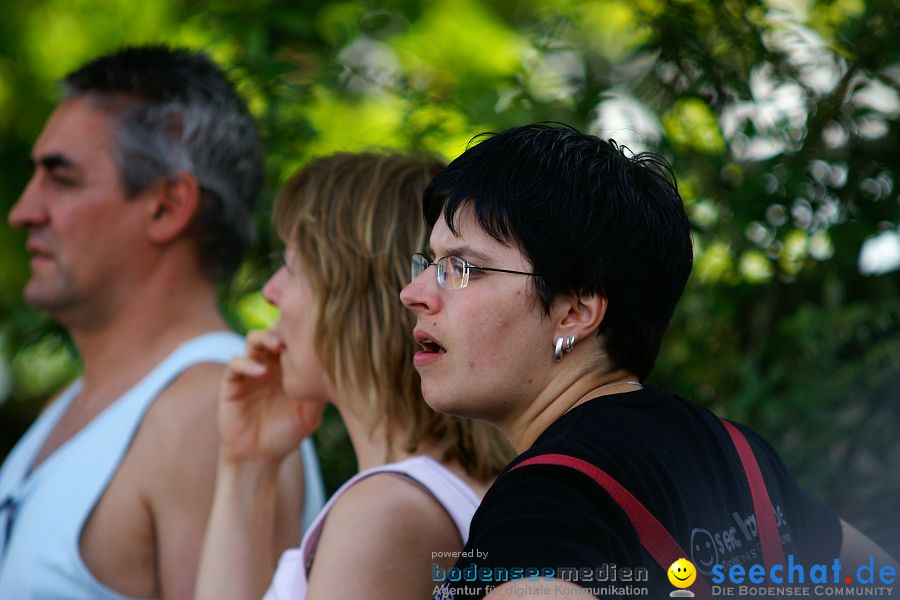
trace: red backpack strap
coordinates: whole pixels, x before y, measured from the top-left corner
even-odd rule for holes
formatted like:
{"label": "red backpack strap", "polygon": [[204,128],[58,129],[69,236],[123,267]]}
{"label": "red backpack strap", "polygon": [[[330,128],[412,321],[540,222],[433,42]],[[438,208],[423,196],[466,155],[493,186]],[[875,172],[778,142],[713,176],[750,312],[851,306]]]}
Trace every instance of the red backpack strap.
{"label": "red backpack strap", "polygon": [[[611,496],[627,515],[637,533],[643,547],[665,573],[678,558],[688,558],[689,556],[653,514],[633,495],[629,491],[603,470],[584,460],[564,454],[555,454],[540,455],[524,460],[510,470],[514,470],[526,466],[539,464],[565,466],[583,473],[592,479]],[[697,598],[711,598],[711,593],[705,579],[699,573],[693,586]]]}
{"label": "red backpack strap", "polygon": [[757,461],[751,447],[745,437],[736,426],[724,420],[720,420],[730,436],[739,456],[750,489],[753,506],[762,552],[762,558],[768,571],[774,564],[784,564],[784,556],[775,516],[775,512]]}

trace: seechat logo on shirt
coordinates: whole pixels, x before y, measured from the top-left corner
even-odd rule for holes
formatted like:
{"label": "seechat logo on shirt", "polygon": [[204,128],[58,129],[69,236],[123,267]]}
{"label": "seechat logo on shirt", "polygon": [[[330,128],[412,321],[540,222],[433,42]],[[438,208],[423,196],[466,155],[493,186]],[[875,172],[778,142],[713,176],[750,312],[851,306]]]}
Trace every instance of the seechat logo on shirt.
{"label": "seechat logo on shirt", "polygon": [[876,568],[873,555],[869,557],[868,563],[857,567],[851,567],[842,573],[842,565],[837,557],[831,565],[817,564],[809,567],[796,563],[793,555],[788,555],[786,564],[774,564],[767,570],[762,564],[754,564],[747,567],[736,563],[727,568],[719,563],[712,568],[712,592],[714,596],[736,596],[740,597],[777,595],[824,596],[860,596],[864,595],[891,596],[897,571],[891,564]]}

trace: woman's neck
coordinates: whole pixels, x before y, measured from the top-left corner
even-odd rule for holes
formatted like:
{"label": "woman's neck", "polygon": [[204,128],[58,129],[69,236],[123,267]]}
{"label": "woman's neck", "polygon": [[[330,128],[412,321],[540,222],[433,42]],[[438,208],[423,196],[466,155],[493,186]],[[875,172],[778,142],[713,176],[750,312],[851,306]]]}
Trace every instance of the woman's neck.
{"label": "woman's neck", "polygon": [[353,403],[335,403],[347,430],[357,461],[359,470],[361,471],[391,462],[395,462],[412,456],[412,454],[404,451],[392,441],[398,439],[397,433],[388,431],[387,423],[382,422],[373,428],[368,420],[359,415],[349,407]]}
{"label": "woman's neck", "polygon": [[608,371],[575,371],[572,376],[558,378],[544,390],[542,395],[526,403],[509,423],[504,423],[500,427],[518,453],[522,453],[552,424],[573,408],[596,397],[605,395],[631,392],[641,389],[642,385],[634,374],[624,369],[613,369]]}
{"label": "woman's neck", "polygon": [[482,497],[492,482],[482,482],[474,478],[456,461],[446,461],[432,442],[424,441],[420,442],[415,452],[406,451],[399,442],[404,439],[403,432],[399,427],[394,427],[389,436],[387,424],[383,422],[373,429],[368,421],[358,415],[348,407],[335,404],[342,417],[355,452],[359,471],[365,470],[416,456],[428,456],[446,467],[466,483],[478,497]]}

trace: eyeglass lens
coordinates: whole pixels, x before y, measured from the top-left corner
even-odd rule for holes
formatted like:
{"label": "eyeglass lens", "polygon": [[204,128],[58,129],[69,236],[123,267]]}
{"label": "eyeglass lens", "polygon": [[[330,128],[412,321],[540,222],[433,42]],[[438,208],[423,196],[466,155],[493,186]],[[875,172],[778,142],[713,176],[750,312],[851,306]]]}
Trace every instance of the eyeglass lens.
{"label": "eyeglass lens", "polygon": [[459,289],[465,287],[468,281],[468,267],[465,260],[456,256],[446,256],[432,263],[425,256],[418,254],[412,256],[411,269],[411,275],[412,279],[416,278],[432,264],[435,264],[437,270],[436,275],[439,286],[446,289]]}

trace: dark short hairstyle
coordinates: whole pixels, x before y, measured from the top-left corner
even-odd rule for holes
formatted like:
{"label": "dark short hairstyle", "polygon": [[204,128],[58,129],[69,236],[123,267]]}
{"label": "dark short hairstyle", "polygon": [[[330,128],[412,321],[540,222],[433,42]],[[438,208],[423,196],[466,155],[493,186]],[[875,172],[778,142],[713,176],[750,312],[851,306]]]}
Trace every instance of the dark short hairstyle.
{"label": "dark short hairstyle", "polygon": [[158,46],[127,47],[96,59],[67,75],[62,81],[65,99],[88,96],[111,108],[118,117],[112,152],[126,196],[134,197],[162,179],[169,178],[182,171],[190,172],[197,179],[201,192],[201,209],[190,231],[197,241],[201,263],[210,277],[225,281],[234,273],[254,239],[252,212],[264,178],[263,151],[256,126],[245,105],[223,72],[202,52]]}
{"label": "dark short hairstyle", "polygon": [[612,140],[607,141],[558,124],[531,124],[483,137],[434,178],[424,193],[424,215],[430,228],[442,216],[455,234],[454,216],[462,206],[472,206],[476,220],[486,233],[502,243],[515,245],[526,255],[539,277],[532,278],[539,299],[546,313],[559,294],[603,294],[608,300],[608,309],[598,331],[606,353],[615,366],[628,369],[642,380],[652,371],[663,336],[690,273],[692,262],[690,227],[670,164],[660,157],[646,152],[632,156]]}

